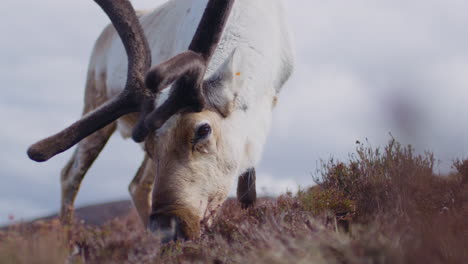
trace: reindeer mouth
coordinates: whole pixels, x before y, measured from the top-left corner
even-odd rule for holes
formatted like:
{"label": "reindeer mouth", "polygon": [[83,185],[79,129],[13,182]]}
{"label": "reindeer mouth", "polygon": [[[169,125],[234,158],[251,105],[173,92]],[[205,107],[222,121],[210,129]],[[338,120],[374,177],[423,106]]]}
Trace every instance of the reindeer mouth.
{"label": "reindeer mouth", "polygon": [[[151,214],[148,227],[151,232],[156,235],[161,237],[161,242],[164,244],[172,241],[181,240],[192,240],[197,238],[200,233],[200,218],[193,214],[193,212],[186,208],[182,207],[171,206],[165,210],[155,210],[153,214]],[[166,210],[170,208],[173,210]]]}
{"label": "reindeer mouth", "polygon": [[180,240],[184,240],[188,238],[182,231],[181,226],[181,220],[177,216],[173,216],[158,214],[154,214],[150,216],[149,227],[150,231],[156,235],[161,237],[161,243],[165,244],[173,241]]}

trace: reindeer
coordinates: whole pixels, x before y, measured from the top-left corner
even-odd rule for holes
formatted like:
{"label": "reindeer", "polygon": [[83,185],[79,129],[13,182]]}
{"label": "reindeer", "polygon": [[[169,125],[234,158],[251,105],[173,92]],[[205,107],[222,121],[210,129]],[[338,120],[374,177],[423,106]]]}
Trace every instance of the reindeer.
{"label": "reindeer", "polygon": [[76,150],[61,174],[62,197],[60,214],[62,222],[68,224],[72,222],[74,201],[84,176],[114,131],[118,129],[125,138],[132,137],[145,150],[145,157],[129,187],[131,197],[143,224],[151,230],[163,234],[163,240],[196,238],[200,234],[201,222],[211,221],[216,210],[226,199],[234,180],[238,178],[237,196],[243,208],[251,206],[256,200],[255,179],[255,166],[260,158],[269,128],[278,93],[293,71],[293,56],[281,0],[170,0],[152,11],[136,12],[128,0],[95,0],[111,19],[112,25],[107,26],[97,40],[90,60],[85,93],[85,104],[82,119],[60,132],[34,144],[28,150],[29,158],[39,162],[45,161],[78,143]]}

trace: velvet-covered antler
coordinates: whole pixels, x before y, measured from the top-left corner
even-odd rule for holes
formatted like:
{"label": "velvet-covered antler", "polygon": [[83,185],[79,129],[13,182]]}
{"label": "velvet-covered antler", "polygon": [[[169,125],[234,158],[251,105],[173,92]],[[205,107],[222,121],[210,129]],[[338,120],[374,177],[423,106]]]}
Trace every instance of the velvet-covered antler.
{"label": "velvet-covered antler", "polygon": [[[81,119],[60,132],[36,143],[28,149],[28,156],[34,161],[45,161],[56,155],[68,149],[86,137],[126,114],[141,111],[140,120],[134,130],[133,137],[138,142],[143,141],[150,130],[158,128],[172,115],[182,108],[188,107],[194,111],[201,111],[205,104],[202,91],[202,83],[206,68],[220,38],[231,9],[235,0],[210,0],[205,11],[188,51],[178,55],[148,71],[151,64],[151,56],[148,44],[140,24],[131,3],[127,0],[95,0],[108,15],[122,40],[128,56],[128,65],[127,82],[125,88],[121,94],[93,111],[87,114]],[[154,110],[154,104],[157,94],[175,81],[176,83],[166,103]],[[150,89],[145,88],[144,79],[146,74],[146,84]]]}
{"label": "velvet-covered antler", "polygon": [[181,109],[187,109],[191,111],[199,112],[205,107],[206,101],[203,94],[203,79],[210,60],[218,44],[235,0],[210,0],[208,3],[200,23],[187,52],[181,54],[151,69],[148,73],[146,79],[146,84],[148,88],[155,92],[159,92],[167,87],[175,81],[171,94],[167,100],[160,106],[152,111],[142,114],[138,123],[133,132],[133,139],[137,142],[143,141],[149,132],[162,126],[170,117]]}
{"label": "velvet-covered antler", "polygon": [[29,148],[27,153],[31,159],[39,162],[48,160],[55,155],[68,149],[86,137],[109,124],[123,115],[140,110],[140,102],[144,99],[153,97],[153,95],[146,90],[144,84],[144,77],[151,65],[151,59],[149,47],[138,19],[131,3],[127,0],[94,0],[99,4],[109,17],[122,40],[128,56],[128,69],[126,86],[122,93],[99,107],[57,134],[51,136],[36,143]]}

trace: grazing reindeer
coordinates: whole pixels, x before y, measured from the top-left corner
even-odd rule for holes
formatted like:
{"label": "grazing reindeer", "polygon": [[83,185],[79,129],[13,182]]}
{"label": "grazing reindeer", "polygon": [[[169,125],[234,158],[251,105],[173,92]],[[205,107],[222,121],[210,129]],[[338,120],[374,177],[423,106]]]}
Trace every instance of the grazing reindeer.
{"label": "grazing reindeer", "polygon": [[[234,180],[238,176],[238,198],[244,208],[255,202],[255,164],[259,161],[270,124],[272,112],[279,91],[292,72],[293,59],[281,0],[170,0],[155,10],[136,14],[128,0],[95,0],[109,16],[113,24],[105,29],[97,41],[90,62],[86,86],[84,117],[64,130],[31,146],[28,151],[29,158],[38,161],[44,161],[78,143],[75,153],[62,171],[62,195],[61,218],[64,223],[71,222],[74,201],[83,177],[117,127],[124,137],[132,137],[136,142],[140,142],[146,153],[144,160],[129,188],[135,206],[146,227],[164,234],[164,239],[195,238],[199,234],[201,220],[209,221],[213,213],[223,203]],[[153,61],[156,65],[150,70]]]}

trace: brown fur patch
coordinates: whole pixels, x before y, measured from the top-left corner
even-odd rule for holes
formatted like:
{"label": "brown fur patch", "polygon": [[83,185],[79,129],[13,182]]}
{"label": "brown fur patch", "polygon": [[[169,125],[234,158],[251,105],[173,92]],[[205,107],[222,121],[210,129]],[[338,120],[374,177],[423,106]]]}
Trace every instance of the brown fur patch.
{"label": "brown fur patch", "polygon": [[174,217],[180,221],[179,226],[180,230],[185,238],[191,240],[196,239],[200,234],[201,229],[200,224],[201,219],[193,213],[193,210],[182,205],[178,204],[172,204],[160,209],[156,210],[156,213],[153,212],[153,216],[154,214],[161,216],[165,216]]}
{"label": "brown fur patch", "polygon": [[278,102],[278,98],[279,97],[275,96],[273,98],[272,104],[272,108],[275,108],[277,106]]}
{"label": "brown fur patch", "polygon": [[210,123],[212,130],[212,139],[216,143],[219,135],[219,127],[218,120],[221,118],[216,112],[206,110],[199,113],[182,113],[181,116],[174,125],[172,129],[171,137],[167,138],[164,142],[158,142],[165,145],[166,147],[159,148],[169,150],[166,154],[171,153],[175,156],[166,159],[177,160],[192,159],[194,154],[192,151],[194,135],[197,126],[200,120],[206,120]]}
{"label": "brown fur patch", "polygon": [[182,232],[186,238],[192,240],[197,238],[200,234],[200,219],[192,213],[192,210],[182,207],[178,207],[180,208],[176,208],[170,212],[173,215],[177,217],[181,220],[180,227]]}

